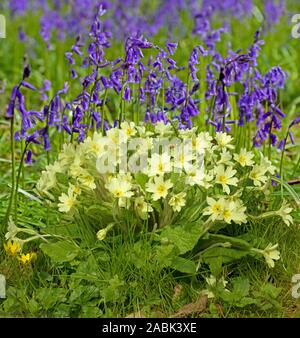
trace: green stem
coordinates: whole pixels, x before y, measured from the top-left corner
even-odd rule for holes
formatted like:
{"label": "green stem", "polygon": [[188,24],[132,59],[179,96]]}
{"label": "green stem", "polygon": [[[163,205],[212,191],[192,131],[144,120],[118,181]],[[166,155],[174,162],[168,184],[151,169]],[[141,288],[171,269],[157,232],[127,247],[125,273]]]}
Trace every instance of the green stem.
{"label": "green stem", "polygon": [[289,128],[288,128],[286,136],[284,140],[284,144],[281,155],[280,166],[280,178],[282,179],[283,163],[283,159],[286,145],[289,133]]}
{"label": "green stem", "polygon": [[15,183],[16,179],[15,172],[15,148],[14,129],[14,119],[15,121],[14,114],[13,115],[11,119],[10,132],[11,159],[12,167],[11,182],[12,186],[11,189],[11,193],[9,203],[6,214],[5,219],[5,224],[7,223],[8,217],[9,219],[11,209],[13,202],[15,191]]}
{"label": "green stem", "polygon": [[18,170],[16,182],[15,195],[15,208],[14,212],[15,216],[15,222],[17,225],[17,219],[18,201],[18,191],[20,179],[21,174],[24,162],[25,155],[27,150],[28,144],[26,144],[24,150],[23,150],[21,158],[20,163]]}
{"label": "green stem", "polygon": [[101,109],[101,130],[103,136],[104,134],[104,109],[107,97],[107,89],[105,89],[104,97]]}

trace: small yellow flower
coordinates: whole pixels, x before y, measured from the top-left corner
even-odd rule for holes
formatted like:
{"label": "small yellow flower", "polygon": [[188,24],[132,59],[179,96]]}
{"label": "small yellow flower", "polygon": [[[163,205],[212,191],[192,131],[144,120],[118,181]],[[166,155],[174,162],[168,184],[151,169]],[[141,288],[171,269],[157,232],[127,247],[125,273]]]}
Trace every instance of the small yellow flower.
{"label": "small yellow flower", "polygon": [[124,132],[127,138],[129,138],[133,136],[135,136],[135,135],[137,132],[135,128],[135,126],[134,122],[128,122],[126,121],[122,123],[121,126],[122,131]]}
{"label": "small yellow flower", "polygon": [[171,197],[170,201],[169,199],[169,204],[172,208],[175,211],[180,212],[181,208],[185,206],[186,202],[186,193],[184,192],[182,192],[178,194]]}
{"label": "small yellow flower", "polygon": [[216,200],[210,197],[207,197],[207,202],[208,206],[204,209],[203,215],[209,215],[211,220],[213,221],[218,220],[222,220],[223,208],[224,203],[224,199],[222,198],[218,200]]}
{"label": "small yellow flower", "polygon": [[244,147],[240,152],[239,154],[234,154],[234,158],[242,167],[254,165],[254,161],[252,161],[252,159],[254,156],[255,155],[251,152],[247,152],[247,151]]}
{"label": "small yellow flower", "polygon": [[68,194],[62,193],[63,194],[59,197],[59,201],[62,203],[58,203],[58,207],[60,212],[66,212],[66,213],[70,211],[76,203],[76,195],[73,190],[72,187],[69,187],[68,192]]}
{"label": "small yellow flower", "polygon": [[216,140],[219,147],[222,148],[234,149],[233,145],[230,144],[233,139],[231,136],[223,132],[218,132],[215,137]]}
{"label": "small yellow flower", "polygon": [[142,196],[140,196],[135,199],[134,204],[135,209],[140,217],[145,220],[149,217],[148,213],[152,212],[153,210],[152,206],[148,203],[146,202],[144,197]]}
{"label": "small yellow flower", "polygon": [[168,190],[172,188],[173,186],[173,184],[170,179],[169,179],[165,181],[164,180],[163,176],[159,176],[154,178],[154,182],[153,180],[149,181],[146,185],[146,191],[152,193],[152,199],[155,201],[160,199],[161,198],[166,198],[167,194],[168,194]]}
{"label": "small yellow flower", "polygon": [[293,210],[288,204],[286,201],[284,201],[280,209],[276,211],[276,214],[281,217],[286,225],[288,226],[293,223],[293,219],[291,215],[290,214]]}
{"label": "small yellow flower", "polygon": [[280,259],[280,252],[277,250],[276,249],[278,248],[278,244],[272,245],[270,242],[268,245],[262,252],[267,264],[270,268],[273,268],[275,265],[275,261]]}
{"label": "small yellow flower", "polygon": [[25,265],[30,263],[33,259],[35,259],[37,255],[35,254],[37,253],[32,252],[31,253],[23,254],[22,254],[18,257],[17,258],[21,263]]}
{"label": "small yellow flower", "polygon": [[215,171],[216,175],[216,179],[215,181],[217,184],[221,184],[225,193],[230,194],[230,190],[229,185],[236,186],[237,186],[238,180],[234,175],[235,175],[237,171],[233,169],[231,168],[233,167],[228,167],[225,169],[224,165],[221,165],[217,167]]}
{"label": "small yellow flower", "polygon": [[112,178],[105,186],[105,188],[109,190],[116,198],[129,198],[133,196],[135,194],[131,191],[132,185],[128,180],[122,179],[122,177],[119,178]]}
{"label": "small yellow flower", "polygon": [[8,242],[4,244],[4,248],[7,254],[14,256],[18,254],[21,250],[21,246],[18,242],[13,240],[6,241]]}
{"label": "small yellow flower", "polygon": [[81,184],[87,188],[92,190],[96,189],[96,186],[93,176],[92,176],[89,174],[84,174],[86,175],[81,175],[78,179]]}

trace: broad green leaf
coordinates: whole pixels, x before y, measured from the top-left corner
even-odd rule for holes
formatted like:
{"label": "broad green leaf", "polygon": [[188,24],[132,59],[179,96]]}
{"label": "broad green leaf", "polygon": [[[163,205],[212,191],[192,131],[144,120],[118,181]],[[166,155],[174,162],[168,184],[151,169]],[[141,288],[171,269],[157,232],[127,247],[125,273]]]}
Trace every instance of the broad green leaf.
{"label": "broad green leaf", "polygon": [[166,245],[161,245],[157,247],[156,252],[156,259],[159,264],[164,267],[170,266],[171,263],[173,259],[177,254],[177,253],[173,244],[168,244]]}
{"label": "broad green leaf", "polygon": [[80,318],[99,318],[102,314],[102,312],[98,307],[94,306],[90,306],[86,305],[88,306],[83,306],[81,309]]}
{"label": "broad green leaf", "polygon": [[79,254],[80,250],[76,245],[70,242],[66,241],[57,241],[59,242],[51,243],[42,243],[40,246],[41,250],[47,255],[54,261],[60,263],[72,261],[75,257]]}
{"label": "broad green leaf", "polygon": [[183,254],[193,249],[201,236],[202,232],[202,227],[198,224],[194,224],[196,225],[191,225],[184,227],[183,226],[167,227],[162,231],[160,235],[160,239],[164,241],[167,240],[175,245],[179,250],[179,254]]}
{"label": "broad green leaf", "polygon": [[248,296],[249,292],[249,286],[250,288],[249,281],[247,278],[237,277],[238,278],[234,278],[232,282],[233,286],[233,291],[235,295],[239,298],[241,298],[247,296]]}
{"label": "broad green leaf", "polygon": [[68,291],[68,290],[61,288],[41,288],[36,290],[35,295],[40,304],[42,305],[44,309],[48,310],[53,307],[54,307],[57,302],[61,302],[65,301],[65,297]]}
{"label": "broad green leaf", "polygon": [[196,266],[194,262],[190,260],[181,257],[177,257],[173,259],[170,265],[170,267],[180,272],[190,274],[195,274],[196,270]]}
{"label": "broad green leaf", "polygon": [[233,261],[241,259],[241,258],[246,256],[249,253],[246,251],[244,251],[236,249],[219,247],[215,247],[208,250],[201,255],[205,263],[209,263],[211,259],[214,259],[218,257],[222,257],[223,264],[229,263]]}
{"label": "broad green leaf", "polygon": [[218,257],[210,259],[209,263],[210,271],[213,276],[218,276],[222,271],[222,266],[223,260],[222,262],[222,257]]}

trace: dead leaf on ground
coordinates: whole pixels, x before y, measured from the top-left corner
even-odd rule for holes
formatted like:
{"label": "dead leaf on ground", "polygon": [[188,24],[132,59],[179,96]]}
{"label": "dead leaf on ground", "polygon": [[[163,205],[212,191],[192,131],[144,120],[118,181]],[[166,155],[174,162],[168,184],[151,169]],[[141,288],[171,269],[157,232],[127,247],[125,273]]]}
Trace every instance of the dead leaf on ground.
{"label": "dead leaf on ground", "polygon": [[185,305],[174,314],[170,317],[172,318],[176,318],[185,317],[196,313],[200,313],[204,311],[206,307],[207,303],[207,296],[204,295],[199,298],[197,302],[191,303]]}
{"label": "dead leaf on ground", "polygon": [[184,287],[180,284],[176,284],[174,288],[174,294],[172,298],[172,303],[175,304],[177,302],[181,295],[183,288]]}

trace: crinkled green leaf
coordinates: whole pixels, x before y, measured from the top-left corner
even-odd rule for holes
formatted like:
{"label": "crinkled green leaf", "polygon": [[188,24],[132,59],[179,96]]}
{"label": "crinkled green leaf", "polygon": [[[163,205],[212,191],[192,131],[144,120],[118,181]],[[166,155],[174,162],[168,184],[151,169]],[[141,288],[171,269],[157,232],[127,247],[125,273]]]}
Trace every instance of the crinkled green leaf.
{"label": "crinkled green leaf", "polygon": [[193,225],[185,226],[186,227],[181,226],[169,227],[166,228],[161,232],[160,237],[161,241],[167,242],[168,241],[174,244],[179,250],[179,254],[183,254],[193,249],[201,236],[202,232],[202,228],[198,223]]}
{"label": "crinkled green leaf", "polygon": [[234,278],[232,282],[233,286],[233,291],[237,296],[241,298],[249,295],[249,286],[250,288],[249,280],[246,278],[240,277],[236,277],[238,278]]}
{"label": "crinkled green leaf", "polygon": [[195,274],[196,270],[196,266],[194,262],[190,260],[181,257],[177,257],[173,259],[170,265],[170,267],[180,272],[190,274]]}
{"label": "crinkled green leaf", "polygon": [[68,290],[61,288],[40,288],[36,290],[35,295],[40,304],[42,305],[44,309],[48,310],[53,307],[57,302],[61,302],[65,301],[65,297],[68,291]]}
{"label": "crinkled green leaf", "polygon": [[205,263],[210,263],[210,260],[218,257],[222,257],[223,264],[229,263],[233,261],[238,260],[248,255],[248,253],[249,252],[231,248],[218,247],[214,247],[214,248],[209,249],[202,254],[201,256]]}
{"label": "crinkled green leaf", "polygon": [[79,254],[80,250],[76,245],[70,242],[66,241],[57,241],[59,242],[51,243],[42,243],[40,246],[41,250],[47,255],[54,261],[60,263],[72,261],[75,257]]}

